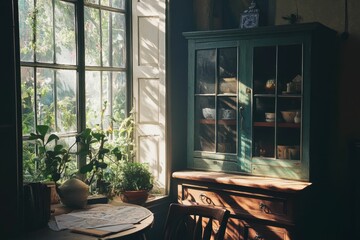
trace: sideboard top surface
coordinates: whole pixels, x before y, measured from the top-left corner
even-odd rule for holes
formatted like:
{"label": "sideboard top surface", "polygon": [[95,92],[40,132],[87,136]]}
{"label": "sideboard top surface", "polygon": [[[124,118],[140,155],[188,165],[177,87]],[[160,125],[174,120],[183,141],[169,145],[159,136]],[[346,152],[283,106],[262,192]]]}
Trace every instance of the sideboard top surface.
{"label": "sideboard top surface", "polygon": [[222,172],[193,171],[192,171],[177,171],[172,174],[173,179],[196,181],[229,185],[236,186],[255,188],[289,193],[301,191],[310,186],[311,184],[310,182],[306,182],[274,178],[244,175],[224,173]]}

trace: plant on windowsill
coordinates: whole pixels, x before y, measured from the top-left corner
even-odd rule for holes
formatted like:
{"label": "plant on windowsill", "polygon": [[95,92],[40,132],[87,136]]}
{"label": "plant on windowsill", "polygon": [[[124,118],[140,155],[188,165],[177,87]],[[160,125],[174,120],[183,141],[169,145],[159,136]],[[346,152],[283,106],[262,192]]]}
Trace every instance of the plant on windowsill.
{"label": "plant on windowsill", "polygon": [[36,128],[36,132],[30,134],[29,140],[35,140],[38,147],[38,153],[34,160],[38,164],[38,169],[43,178],[54,183],[56,191],[63,204],[72,207],[80,208],[85,206],[88,193],[88,188],[81,180],[73,178],[68,179],[60,186],[60,182],[67,168],[68,163],[72,161],[71,154],[77,154],[75,152],[71,153],[71,149],[76,145],[75,141],[67,150],[62,144],[58,144],[59,137],[53,133],[49,135],[48,134],[50,127],[46,125],[38,125]]}
{"label": "plant on windowsill", "polygon": [[110,157],[110,150],[104,145],[108,140],[107,135],[102,131],[97,131],[86,128],[82,133],[77,136],[77,141],[79,144],[80,151],[79,152],[80,157],[86,157],[87,164],[80,168],[79,172],[82,174],[87,174],[89,173],[88,177],[85,181],[85,183],[92,187],[93,191],[102,194],[108,195],[108,187],[109,183],[104,179],[104,170],[109,166],[105,161],[105,157]]}
{"label": "plant on windowsill", "polygon": [[113,178],[113,184],[112,182],[113,190],[116,195],[120,195],[122,201],[141,205],[145,203],[149,196],[149,192],[153,187],[153,176],[146,163],[135,162],[135,145],[133,133],[135,128],[134,113],[132,110],[129,116],[122,120],[119,129],[119,139],[115,147],[111,152],[116,158],[114,171],[116,174]]}

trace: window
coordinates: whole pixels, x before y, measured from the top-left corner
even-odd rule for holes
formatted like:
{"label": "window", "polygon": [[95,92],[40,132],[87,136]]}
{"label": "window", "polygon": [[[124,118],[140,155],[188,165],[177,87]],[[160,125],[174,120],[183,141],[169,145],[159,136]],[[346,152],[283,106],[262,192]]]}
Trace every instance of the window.
{"label": "window", "polygon": [[[29,134],[35,131],[35,126],[43,124],[49,125],[52,132],[56,132],[62,145],[68,146],[74,142],[74,136],[86,128],[117,129],[117,121],[127,115],[130,104],[134,107],[137,129],[135,135],[135,143],[137,147],[136,161],[148,163],[155,177],[154,192],[165,195],[168,183],[166,156],[166,95],[165,22],[166,0],[137,0],[18,0],[21,61],[22,104],[23,132],[23,168],[25,181],[40,180],[36,178],[37,165],[32,160],[37,152],[34,143],[29,140]],[[67,170],[69,174],[76,171],[84,163],[80,158],[79,165],[75,160]],[[109,137],[115,139],[116,133]],[[130,69],[130,55],[132,56]],[[128,37],[132,32],[132,38]],[[133,48],[129,49],[130,44]]]}
{"label": "window", "polygon": [[[36,165],[32,160],[37,150],[33,142],[29,140],[29,134],[35,131],[36,125],[49,125],[52,132],[56,132],[60,137],[60,142],[64,145],[68,146],[74,142],[74,136],[86,127],[107,129],[112,128],[116,129],[116,122],[125,117],[128,111],[128,63],[127,54],[128,32],[127,28],[128,12],[125,0],[18,0],[19,16],[22,104],[23,156],[24,181],[42,180],[36,177]],[[68,170],[69,174],[77,169],[77,164],[75,160]]]}

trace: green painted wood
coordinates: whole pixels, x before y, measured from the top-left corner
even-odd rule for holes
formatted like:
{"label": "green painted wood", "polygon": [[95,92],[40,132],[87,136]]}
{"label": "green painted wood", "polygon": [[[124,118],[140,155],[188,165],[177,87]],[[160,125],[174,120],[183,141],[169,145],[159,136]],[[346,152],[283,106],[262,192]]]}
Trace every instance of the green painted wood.
{"label": "green painted wood", "polygon": [[[260,27],[252,29],[237,29],[210,31],[192,32],[182,33],[188,41],[188,123],[187,161],[188,168],[229,172],[245,173],[255,175],[307,181],[316,181],[322,178],[327,161],[331,157],[323,151],[334,140],[331,135],[326,134],[329,128],[335,125],[331,120],[325,122],[321,119],[331,116],[331,108],[328,103],[332,103],[333,83],[333,57],[332,53],[335,46],[336,32],[319,23],[302,24]],[[257,93],[256,97],[267,97],[274,100],[276,113],[281,102],[287,99],[301,99],[301,107],[302,119],[301,128],[297,128],[300,132],[301,160],[288,160],[272,158],[261,158],[253,156],[252,150],[254,146],[253,138],[254,134],[253,121],[255,120],[253,114],[254,99],[253,72],[254,49],[258,47],[273,46],[277,51],[281,46],[296,45],[302,46],[302,65],[303,87],[301,94],[297,94],[296,98],[292,96],[285,96],[276,91],[271,97]],[[238,112],[237,125],[238,133],[237,154],[216,153],[200,151],[194,151],[195,118],[194,114],[195,108],[194,95],[195,91],[196,51],[200,49],[217,49],[225,47],[236,47],[238,51],[238,109],[242,106],[243,122],[239,112]],[[274,153],[276,153],[275,147],[278,142],[278,131],[287,125],[281,127],[274,124]]]}

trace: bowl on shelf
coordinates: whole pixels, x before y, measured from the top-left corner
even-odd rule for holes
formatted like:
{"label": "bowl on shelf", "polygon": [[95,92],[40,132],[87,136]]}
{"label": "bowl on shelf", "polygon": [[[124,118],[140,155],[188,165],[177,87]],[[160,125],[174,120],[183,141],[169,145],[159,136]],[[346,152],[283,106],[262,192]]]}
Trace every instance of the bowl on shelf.
{"label": "bowl on shelf", "polygon": [[292,111],[288,110],[290,111],[281,111],[282,117],[283,118],[285,122],[292,123],[294,122],[294,120],[296,113],[299,110],[290,110]]}
{"label": "bowl on shelf", "polygon": [[215,119],[216,111],[216,109],[214,108],[203,108],[202,111],[203,117],[206,119]]}
{"label": "bowl on shelf", "polygon": [[271,112],[265,112],[265,121],[268,122],[274,122],[275,120],[275,113]]}

